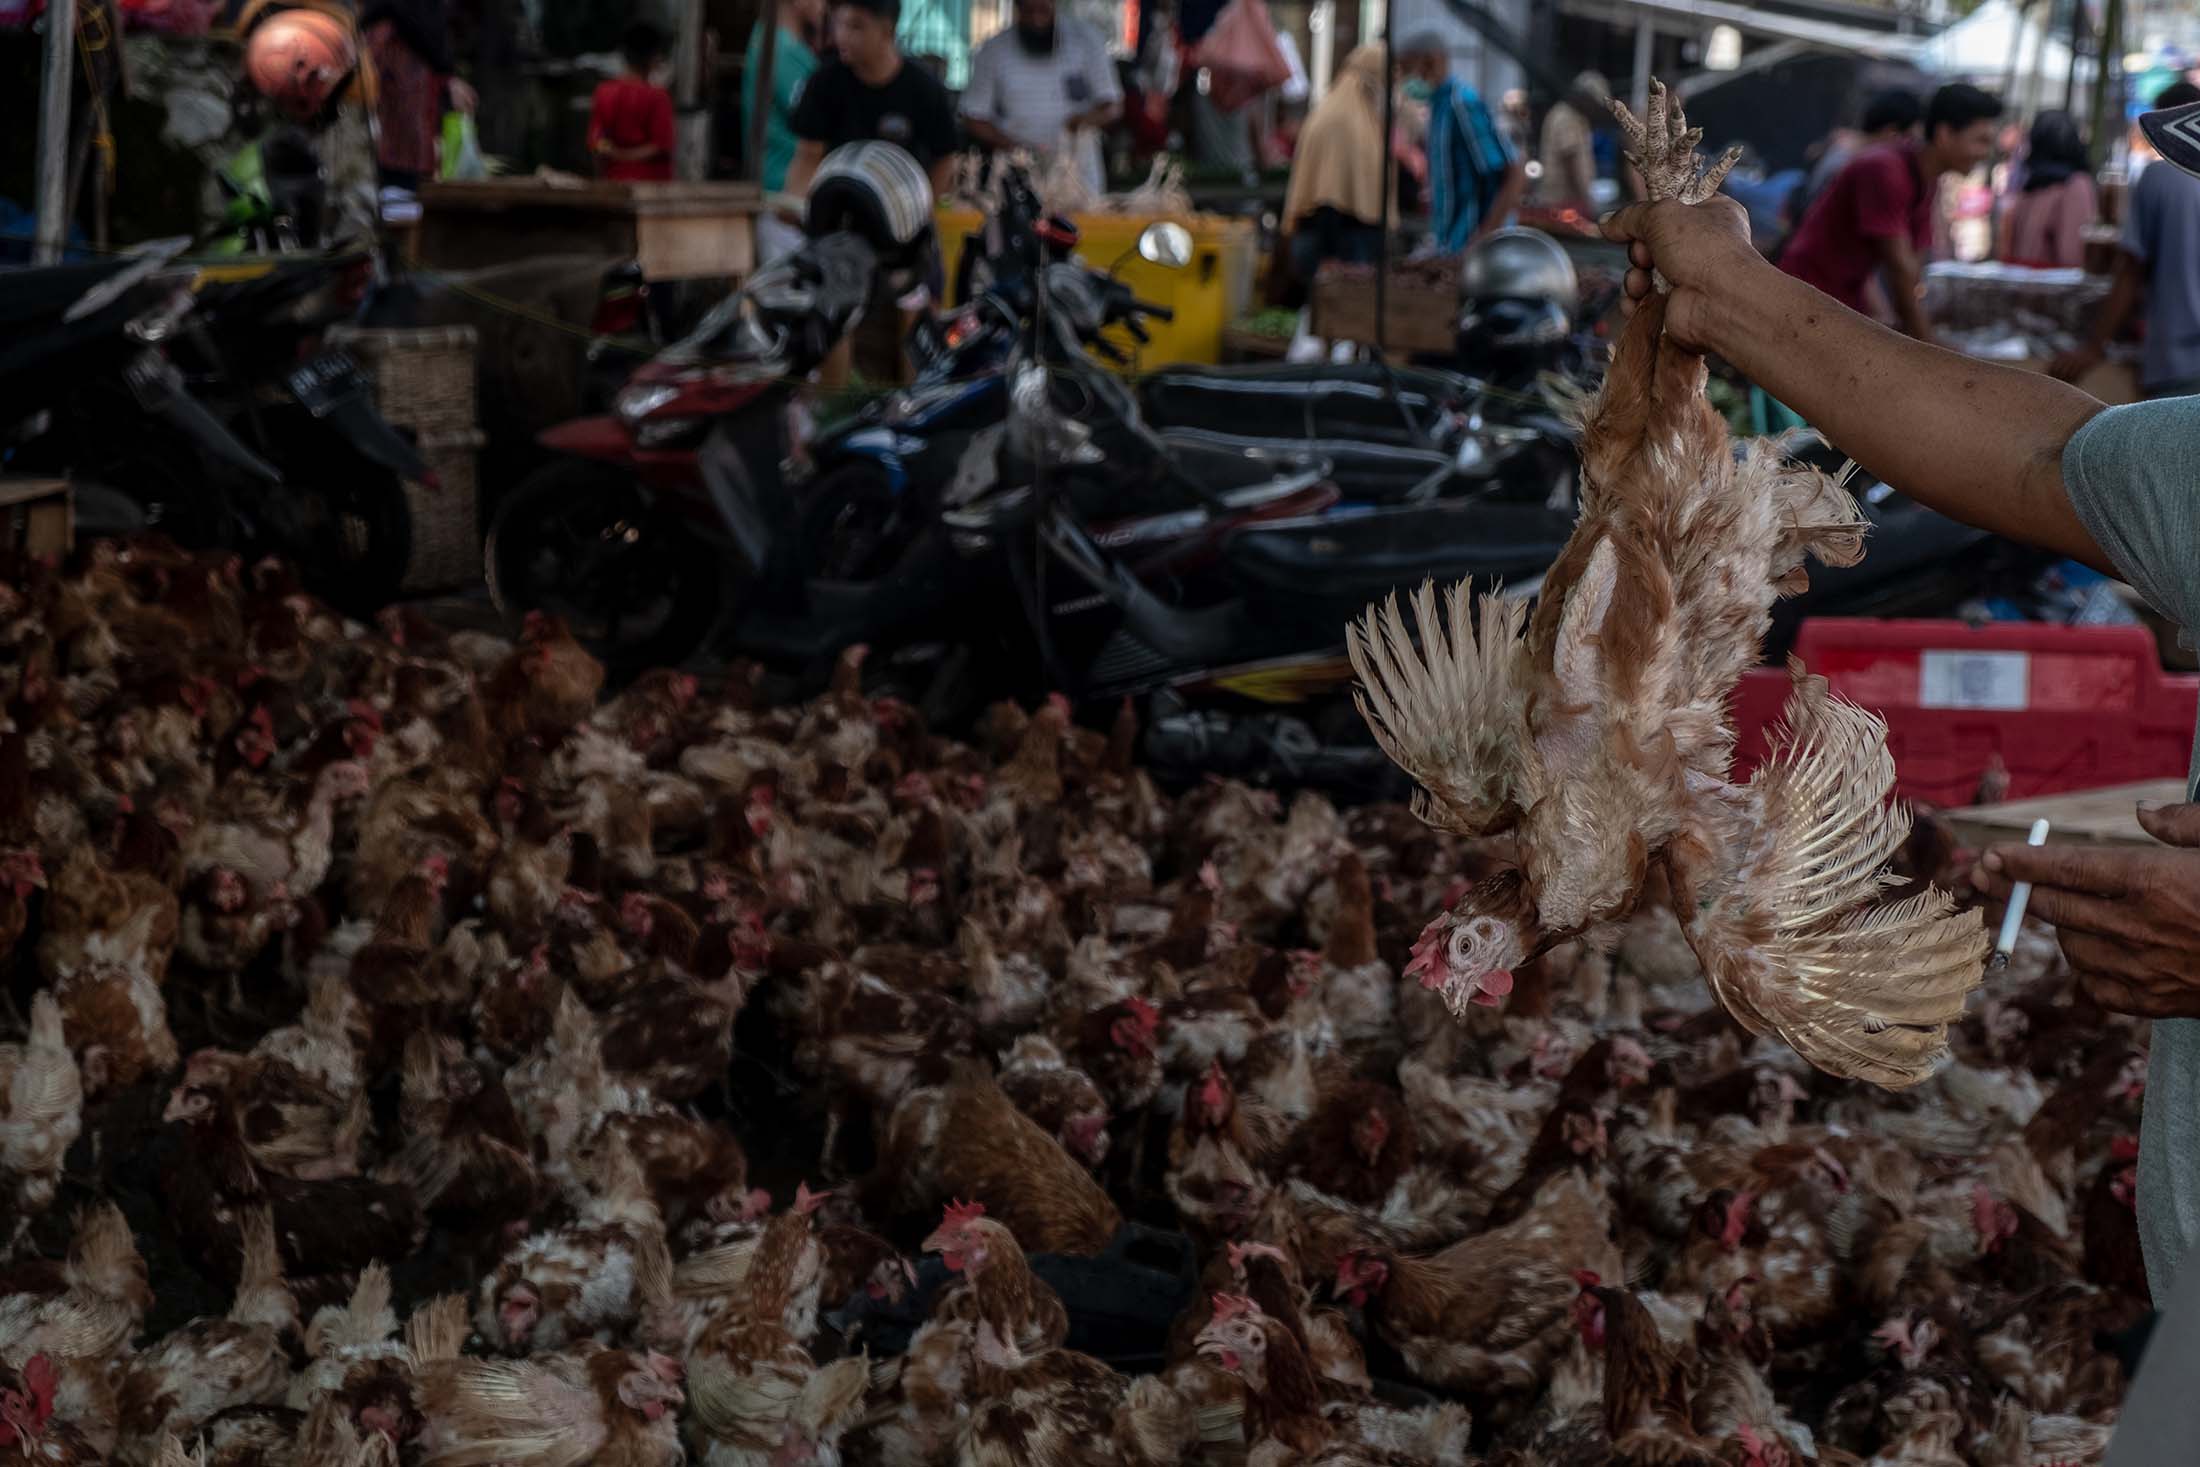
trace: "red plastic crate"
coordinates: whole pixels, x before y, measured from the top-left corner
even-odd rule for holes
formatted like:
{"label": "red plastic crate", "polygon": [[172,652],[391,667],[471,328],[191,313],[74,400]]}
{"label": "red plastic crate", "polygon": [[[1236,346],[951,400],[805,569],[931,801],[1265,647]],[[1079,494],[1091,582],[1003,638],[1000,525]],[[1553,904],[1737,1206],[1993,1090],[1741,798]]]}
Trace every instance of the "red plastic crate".
{"label": "red plastic crate", "polygon": [[[2008,773],[2007,799],[2184,776],[2191,757],[2200,677],[2163,673],[2153,636],[2141,626],[2074,627],[2001,622],[1975,627],[1956,621],[1856,619],[1810,619],[1800,627],[1795,649],[1809,671],[1826,676],[1833,691],[1886,719],[1901,797],[1938,806],[1973,805],[1994,755]],[[1763,758],[1791,686],[1786,670],[1766,667],[1745,675],[1736,699],[1737,767],[1743,777]]]}

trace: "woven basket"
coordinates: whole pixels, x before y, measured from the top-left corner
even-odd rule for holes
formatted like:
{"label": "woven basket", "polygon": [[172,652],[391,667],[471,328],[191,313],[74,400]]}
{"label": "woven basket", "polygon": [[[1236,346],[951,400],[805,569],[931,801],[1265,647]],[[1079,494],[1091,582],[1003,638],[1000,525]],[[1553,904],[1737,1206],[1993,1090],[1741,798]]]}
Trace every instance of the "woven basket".
{"label": "woven basket", "polygon": [[448,590],[477,583],[483,571],[479,526],[477,456],[485,436],[470,428],[456,433],[422,432],[418,444],[422,457],[440,480],[436,488],[408,481],[405,490],[413,521],[412,554],[402,590],[411,593]]}
{"label": "woven basket", "polygon": [[388,421],[424,435],[469,432],[477,426],[475,361],[478,334],[471,325],[414,329],[388,329],[339,326],[326,332],[326,345],[349,353],[374,385],[377,406]]}

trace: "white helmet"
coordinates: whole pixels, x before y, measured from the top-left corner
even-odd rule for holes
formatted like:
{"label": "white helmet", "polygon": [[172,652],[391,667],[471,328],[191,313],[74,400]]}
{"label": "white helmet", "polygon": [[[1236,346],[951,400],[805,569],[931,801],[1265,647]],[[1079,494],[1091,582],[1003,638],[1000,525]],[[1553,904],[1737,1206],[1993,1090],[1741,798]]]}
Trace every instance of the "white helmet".
{"label": "white helmet", "polygon": [[863,236],[883,257],[901,257],[926,238],[933,221],[933,196],[928,176],[907,151],[889,142],[867,141],[839,146],[823,160],[810,184],[804,229],[812,238],[844,230]]}

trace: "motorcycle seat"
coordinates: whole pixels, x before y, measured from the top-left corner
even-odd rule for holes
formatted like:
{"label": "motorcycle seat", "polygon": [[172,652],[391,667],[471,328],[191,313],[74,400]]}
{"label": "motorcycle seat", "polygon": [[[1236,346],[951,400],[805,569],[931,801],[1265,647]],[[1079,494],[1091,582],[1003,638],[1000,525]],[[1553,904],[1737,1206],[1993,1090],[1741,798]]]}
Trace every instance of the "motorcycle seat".
{"label": "motorcycle seat", "polygon": [[1222,551],[1232,576],[1252,588],[1274,595],[1367,600],[1432,579],[1448,582],[1470,577],[1485,583],[1518,582],[1543,573],[1561,550],[1573,528],[1573,515],[1539,505],[1451,501],[1248,526],[1230,537]]}

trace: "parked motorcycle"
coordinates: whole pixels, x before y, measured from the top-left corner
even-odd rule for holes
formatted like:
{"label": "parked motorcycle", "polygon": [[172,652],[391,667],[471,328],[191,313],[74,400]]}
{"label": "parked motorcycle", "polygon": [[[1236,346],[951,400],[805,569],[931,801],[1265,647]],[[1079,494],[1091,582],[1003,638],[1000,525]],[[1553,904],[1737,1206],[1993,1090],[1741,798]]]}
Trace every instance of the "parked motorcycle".
{"label": "parked motorcycle", "polygon": [[6,460],[13,471],[67,475],[76,481],[79,528],[89,535],[157,530],[187,544],[283,553],[298,560],[316,589],[347,609],[368,610],[395,594],[410,550],[410,519],[400,479],[427,475],[412,445],[380,418],[354,365],[338,352],[301,358],[300,346],[318,329],[315,314],[358,284],[342,261],[284,256],[199,271],[172,268],[184,242],[174,241],[141,256],[0,274],[0,320],[8,326],[0,353],[0,384],[13,408],[5,433]]}

